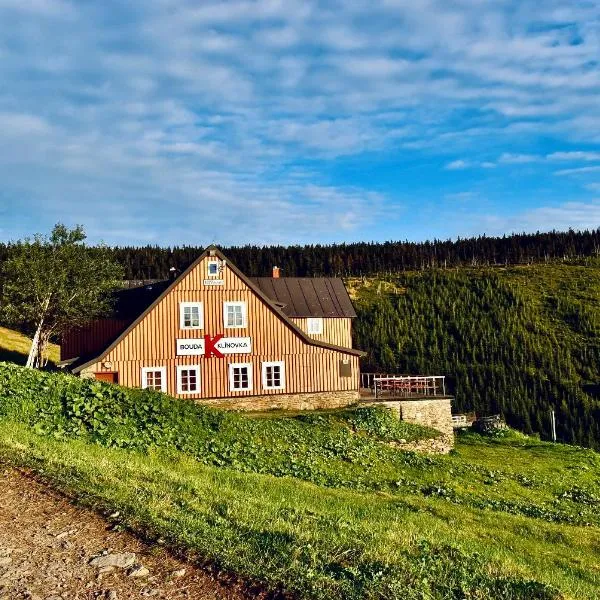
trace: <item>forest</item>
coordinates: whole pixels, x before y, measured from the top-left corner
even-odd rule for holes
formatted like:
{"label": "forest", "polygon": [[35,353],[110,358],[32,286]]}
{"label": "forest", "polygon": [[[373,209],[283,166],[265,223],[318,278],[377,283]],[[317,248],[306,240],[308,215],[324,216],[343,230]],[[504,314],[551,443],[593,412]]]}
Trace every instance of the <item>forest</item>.
{"label": "forest", "polygon": [[[461,266],[515,265],[579,259],[600,256],[600,229],[585,231],[573,231],[510,235],[499,237],[480,236],[466,239],[418,242],[398,241],[323,245],[287,246],[244,246],[222,247],[223,251],[242,271],[251,276],[270,275],[273,265],[280,266],[283,276],[356,276],[433,268],[449,268]],[[112,247],[113,258],[125,268],[125,278],[129,280],[165,279],[172,266],[181,272],[204,250],[203,246],[162,247],[158,246],[132,247]],[[11,244],[0,244],[0,264],[11,251]]]}
{"label": "forest", "polygon": [[464,268],[452,271],[434,270],[404,273],[386,277],[349,279],[347,285],[353,294],[358,316],[354,326],[354,345],[369,352],[362,365],[363,371],[445,375],[451,393],[455,395],[454,412],[474,411],[480,414],[502,413],[509,424],[528,433],[535,432],[550,440],[550,410],[556,410],[557,436],[562,441],[600,449],[600,402],[597,396],[600,373],[600,261],[585,265],[541,265],[501,268]]}

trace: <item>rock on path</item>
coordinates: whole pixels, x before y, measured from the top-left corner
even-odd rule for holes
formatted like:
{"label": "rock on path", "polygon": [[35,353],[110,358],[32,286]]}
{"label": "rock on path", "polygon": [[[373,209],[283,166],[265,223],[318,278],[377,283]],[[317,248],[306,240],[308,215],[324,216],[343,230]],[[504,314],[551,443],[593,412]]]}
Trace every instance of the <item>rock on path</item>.
{"label": "rock on path", "polygon": [[0,600],[124,600],[136,598],[215,600],[241,600],[247,598],[257,598],[256,594],[244,591],[241,584],[233,583],[225,585],[215,580],[208,572],[176,558],[163,548],[145,544],[129,533],[116,531],[110,524],[93,511],[72,505],[67,499],[19,471],[4,468],[0,464]]}

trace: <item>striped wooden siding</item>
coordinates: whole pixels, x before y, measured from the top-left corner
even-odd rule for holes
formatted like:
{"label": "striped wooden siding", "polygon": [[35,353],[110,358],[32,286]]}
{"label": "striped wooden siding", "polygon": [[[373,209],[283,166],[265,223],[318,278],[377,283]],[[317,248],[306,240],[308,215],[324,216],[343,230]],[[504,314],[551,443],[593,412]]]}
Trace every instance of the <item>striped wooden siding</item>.
{"label": "striped wooden siding", "polygon": [[[325,342],[343,347],[352,348],[351,325],[351,318],[323,318],[323,333],[319,335],[315,335],[311,334],[311,337],[319,341]],[[304,332],[308,332],[307,318],[292,318],[292,321],[296,323]]]}
{"label": "striped wooden siding", "polygon": [[[228,268],[223,269],[224,286],[205,286],[203,282],[206,276],[208,258],[204,260],[175,286],[123,339],[100,363],[92,366],[91,371],[102,371],[102,363],[111,362],[110,370],[118,371],[120,384],[133,387],[141,386],[141,367],[167,367],[168,394],[176,395],[176,365],[199,365],[201,369],[201,392],[195,395],[185,394],[180,397],[209,398],[288,393],[346,390],[358,390],[359,365],[358,357],[324,348],[308,345],[285,323],[240,279]],[[212,336],[223,333],[227,337],[250,337],[252,341],[252,354],[228,355],[224,358],[192,356],[176,356],[176,338],[201,339],[207,334]],[[180,330],[179,325],[179,302],[200,300],[204,305],[204,330]],[[229,392],[228,364],[240,362],[253,364],[253,391]],[[286,363],[286,385],[284,390],[263,390],[261,362],[281,360]],[[224,301],[246,301],[248,327],[241,329],[224,329],[223,306]],[[339,377],[341,360],[350,362],[352,377]]]}
{"label": "striped wooden siding", "polygon": [[86,324],[70,331],[62,336],[60,347],[60,355],[62,360],[98,353],[101,351],[129,325],[130,321],[115,319],[100,319]]}

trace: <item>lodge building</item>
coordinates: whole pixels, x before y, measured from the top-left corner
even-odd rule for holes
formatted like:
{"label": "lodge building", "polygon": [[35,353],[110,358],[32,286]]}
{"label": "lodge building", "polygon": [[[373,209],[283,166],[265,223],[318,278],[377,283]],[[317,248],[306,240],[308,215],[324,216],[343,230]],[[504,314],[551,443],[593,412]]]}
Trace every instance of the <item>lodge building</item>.
{"label": "lodge building", "polygon": [[280,278],[278,269],[274,268],[273,277],[250,278],[245,275],[215,247],[209,247],[186,271],[172,280],[121,291],[117,296],[114,317],[91,322],[64,335],[61,346],[61,364],[75,374],[128,386],[156,389],[174,396],[222,407],[259,410],[272,408],[299,409],[334,407],[355,403],[359,398],[359,351],[352,348],[351,324],[356,315],[343,282],[337,278]]}

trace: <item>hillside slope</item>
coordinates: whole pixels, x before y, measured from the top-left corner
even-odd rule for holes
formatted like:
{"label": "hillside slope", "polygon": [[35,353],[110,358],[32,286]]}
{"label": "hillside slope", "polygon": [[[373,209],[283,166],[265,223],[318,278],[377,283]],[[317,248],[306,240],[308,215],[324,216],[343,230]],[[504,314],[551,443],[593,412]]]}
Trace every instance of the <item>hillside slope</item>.
{"label": "hillside slope", "polygon": [[556,410],[559,440],[600,448],[600,405],[596,397],[600,375],[600,264],[594,262],[587,266],[567,265],[537,265],[524,267],[441,270],[409,272],[383,278],[351,279],[346,283],[353,294],[359,316],[354,327],[355,346],[368,351],[362,370],[420,374],[446,374],[450,389],[456,396],[455,410],[472,410],[483,413],[503,412],[509,423],[526,432],[538,432],[547,440],[550,435],[550,409]]}
{"label": "hillside slope", "polygon": [[458,440],[457,450],[448,456],[431,457],[398,451],[391,443],[400,435],[429,436],[428,431],[402,424],[383,409],[362,409],[294,416],[250,416],[213,410],[154,392],[130,390],[98,382],[0,364],[0,462],[33,469],[53,485],[88,503],[121,512],[124,525],[195,553],[198,559],[261,582],[267,589],[291,591],[297,598],[431,600],[523,600],[596,599],[600,588],[600,455],[590,450],[542,442],[510,431],[491,439],[469,434]]}
{"label": "hillside slope", "polygon": [[[8,361],[25,365],[30,348],[31,339],[24,335],[13,330],[0,326],[0,361]],[[60,360],[60,349],[58,345],[54,344],[50,344],[49,351],[49,361],[54,364]]]}

